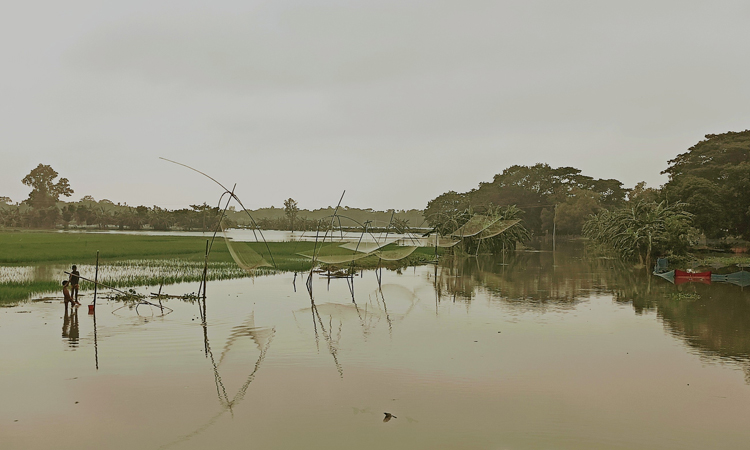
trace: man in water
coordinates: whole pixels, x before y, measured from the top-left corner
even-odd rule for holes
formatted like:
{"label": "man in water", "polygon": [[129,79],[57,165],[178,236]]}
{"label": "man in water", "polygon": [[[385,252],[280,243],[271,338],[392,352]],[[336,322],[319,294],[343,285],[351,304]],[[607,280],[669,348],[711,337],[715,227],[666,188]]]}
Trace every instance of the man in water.
{"label": "man in water", "polygon": [[79,279],[80,275],[77,269],[76,265],[72,265],[72,269],[68,281],[71,286],[72,292],[74,296],[76,304],[81,305],[78,301],[79,285]]}

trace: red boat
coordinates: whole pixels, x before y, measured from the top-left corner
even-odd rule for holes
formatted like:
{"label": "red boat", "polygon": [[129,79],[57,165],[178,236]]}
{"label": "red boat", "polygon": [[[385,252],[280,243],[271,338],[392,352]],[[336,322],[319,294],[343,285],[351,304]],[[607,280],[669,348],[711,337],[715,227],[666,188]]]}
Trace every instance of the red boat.
{"label": "red boat", "polygon": [[675,284],[679,284],[689,282],[698,282],[706,284],[711,284],[711,271],[699,272],[688,272],[677,269],[674,272]]}

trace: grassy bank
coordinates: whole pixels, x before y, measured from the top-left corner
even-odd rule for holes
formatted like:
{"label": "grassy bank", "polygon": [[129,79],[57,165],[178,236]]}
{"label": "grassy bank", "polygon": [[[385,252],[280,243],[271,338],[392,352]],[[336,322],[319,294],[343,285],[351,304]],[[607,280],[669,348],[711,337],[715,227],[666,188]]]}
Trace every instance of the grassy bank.
{"label": "grassy bank", "polygon": [[[83,276],[93,277],[93,265],[96,260],[96,251],[100,251],[100,280],[104,283],[118,288],[198,281],[202,275],[206,238],[193,236],[160,236],[84,233],[28,232],[0,232],[0,266],[12,266],[20,274],[25,274],[24,266],[52,266],[54,275],[41,276],[35,275],[7,276],[5,280],[0,275],[0,302],[13,302],[25,299],[34,294],[59,291],[63,268],[76,263]],[[298,254],[311,253],[315,244],[308,242],[243,243],[233,243],[236,252],[245,250],[262,255],[267,262],[275,262],[277,270],[302,272],[310,269],[310,260]],[[212,248],[208,275],[210,280],[237,278],[249,275],[236,265],[223,238],[219,234]],[[399,261],[382,261],[382,268],[395,269],[418,264],[434,258],[434,249],[419,248],[407,258]],[[356,268],[375,268],[380,263],[377,257],[371,256],[356,261]],[[258,273],[266,273],[273,268],[262,268]],[[350,264],[342,264],[340,268],[348,268]],[[81,289],[88,289],[84,281]],[[342,254],[350,252],[342,249]]]}
{"label": "grassy bank", "polygon": [[[203,260],[206,242],[206,238],[193,236],[161,236],[85,233],[27,232],[0,232],[0,265],[22,264],[75,263],[94,263],[97,249],[103,262],[133,259],[172,259],[177,258],[194,261]],[[212,252],[212,260],[229,262],[233,260],[225,245],[214,245]],[[220,244],[222,239],[216,239]]]}

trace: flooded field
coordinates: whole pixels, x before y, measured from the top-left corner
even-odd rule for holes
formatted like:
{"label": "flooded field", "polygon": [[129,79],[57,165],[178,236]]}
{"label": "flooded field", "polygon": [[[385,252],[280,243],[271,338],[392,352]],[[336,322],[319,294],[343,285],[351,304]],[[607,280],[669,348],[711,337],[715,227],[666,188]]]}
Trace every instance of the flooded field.
{"label": "flooded field", "polygon": [[[233,228],[226,230],[227,237],[239,242],[256,242],[264,239],[268,242],[278,242],[301,241],[313,242],[322,238],[324,232],[306,231],[262,230],[242,229]],[[132,231],[128,230],[62,230],[57,233],[66,234],[88,234],[111,235],[158,236],[192,236],[210,239],[214,232],[188,231],[167,231],[145,230]],[[391,232],[387,233],[381,233],[341,232],[337,231],[332,237],[339,239],[356,241],[360,239],[364,242],[382,241],[387,238],[388,243],[401,239],[410,238],[412,234],[403,234]]]}
{"label": "flooded field", "polygon": [[[520,252],[514,256],[444,259],[439,267],[429,265],[395,271],[364,271],[352,280],[314,276],[312,298],[305,287],[305,276],[289,273],[209,282],[207,302],[166,301],[175,312],[162,316],[156,307],[130,308],[112,300],[99,300],[95,316],[87,314],[88,290],[79,309],[65,309],[60,299],[48,298],[0,308],[0,396],[0,447],[4,449],[205,449],[288,448],[353,449],[743,449],[750,438],[750,290],[729,284],[674,284],[622,266],[614,260],[588,256],[581,246],[555,252]],[[197,282],[166,285],[163,292],[176,295],[197,291]],[[18,268],[5,276],[34,278],[31,269]]]}

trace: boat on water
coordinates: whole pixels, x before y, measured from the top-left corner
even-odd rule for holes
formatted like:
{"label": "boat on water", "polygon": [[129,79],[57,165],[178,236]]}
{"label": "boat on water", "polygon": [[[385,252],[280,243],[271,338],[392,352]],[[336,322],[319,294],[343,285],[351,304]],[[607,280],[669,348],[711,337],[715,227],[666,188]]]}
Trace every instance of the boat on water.
{"label": "boat on water", "polygon": [[715,274],[710,271],[696,272],[686,271],[678,269],[670,270],[667,269],[668,263],[666,258],[659,258],[654,268],[653,274],[669,281],[675,284],[681,284],[691,282],[696,282],[706,284],[718,282],[734,284],[741,287],[745,287],[750,286],[750,272],[743,270],[728,274]]}
{"label": "boat on water", "polygon": [[697,272],[692,272],[675,269],[674,272],[674,284],[680,284],[690,282],[698,282],[706,284],[710,284],[712,280],[711,275],[712,277],[711,271]]}
{"label": "boat on water", "polygon": [[691,282],[698,282],[706,284],[710,284],[712,280],[712,275],[710,271],[702,272],[690,272],[677,269],[673,270],[660,272],[653,272],[653,274],[669,281],[675,284],[681,284]]}

